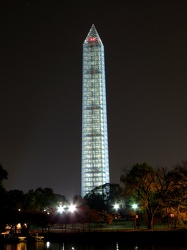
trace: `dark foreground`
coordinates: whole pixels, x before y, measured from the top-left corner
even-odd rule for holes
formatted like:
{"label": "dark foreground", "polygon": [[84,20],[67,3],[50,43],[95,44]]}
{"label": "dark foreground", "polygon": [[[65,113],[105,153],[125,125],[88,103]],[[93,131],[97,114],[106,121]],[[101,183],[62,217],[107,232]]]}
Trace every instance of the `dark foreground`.
{"label": "dark foreground", "polygon": [[116,232],[91,232],[63,233],[45,233],[44,236],[45,241],[56,242],[87,242],[91,243],[102,242],[124,242],[127,244],[134,244],[135,242],[139,245],[168,245],[179,245],[187,245],[187,230],[181,229],[182,230],[177,229],[179,230],[157,231],[151,231],[143,230]]}

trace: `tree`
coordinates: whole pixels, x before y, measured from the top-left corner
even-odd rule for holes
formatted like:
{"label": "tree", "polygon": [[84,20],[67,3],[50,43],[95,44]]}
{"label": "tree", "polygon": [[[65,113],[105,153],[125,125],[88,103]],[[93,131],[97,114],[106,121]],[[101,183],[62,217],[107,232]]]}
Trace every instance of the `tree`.
{"label": "tree", "polygon": [[113,210],[113,207],[114,203],[118,203],[122,205],[120,206],[124,206],[123,192],[123,188],[118,184],[112,184],[108,183],[94,188],[91,192],[87,194],[84,198],[87,202],[87,205],[92,209],[94,209],[98,211],[105,210],[109,211]]}
{"label": "tree", "polygon": [[150,165],[146,163],[140,164],[137,163],[129,170],[121,176],[120,180],[124,184],[125,188],[124,189],[126,197],[132,202],[136,201],[139,205],[139,207],[146,210],[148,223],[147,228],[151,229],[153,228],[154,216],[158,209],[160,209],[165,203],[167,195],[172,187],[172,184],[169,177],[169,173],[165,167],[155,169]]}
{"label": "tree", "polygon": [[103,211],[103,209],[100,213],[101,218],[105,221],[103,222],[106,222],[108,224],[112,224],[114,219],[114,216],[106,211]]}
{"label": "tree", "polygon": [[8,191],[6,195],[7,199],[7,200],[6,204],[8,209],[10,210],[14,210],[18,211],[20,209],[22,210],[24,203],[25,196],[23,192],[24,191],[16,190],[11,190],[9,191]]}
{"label": "tree", "polygon": [[59,194],[55,194],[51,188],[42,188],[40,187],[35,190],[29,190],[25,195],[24,206],[24,210],[28,211],[37,212],[43,212],[44,210],[48,212],[50,212],[54,210],[58,205],[59,202],[66,202],[66,200],[65,196]]}
{"label": "tree", "polygon": [[1,199],[0,206],[0,211],[2,214],[5,209],[6,205],[6,191],[3,185],[3,181],[7,179],[8,177],[8,173],[2,166],[0,162],[0,195]]}
{"label": "tree", "polygon": [[126,207],[125,206],[123,191],[123,188],[118,184],[112,184],[108,183],[101,186],[103,194],[104,194],[104,198],[106,206],[108,211],[113,211],[114,209],[114,204],[116,204],[116,203],[122,208]]}
{"label": "tree", "polygon": [[87,194],[86,195],[84,198],[86,201],[86,202],[90,209],[96,210],[97,211],[106,210],[106,207],[103,196],[98,190],[98,188],[94,188],[92,191]]}
{"label": "tree", "polygon": [[2,183],[3,181],[4,180],[8,178],[8,172],[4,169],[3,168],[0,162],[0,189],[4,189],[4,187]]}
{"label": "tree", "polygon": [[[173,213],[175,213],[175,218],[176,216],[175,222],[180,216],[180,212],[186,211],[187,203],[187,160],[185,161],[180,161],[182,162],[176,164],[173,169],[168,175],[169,177],[168,179],[170,183],[170,189],[168,189],[168,191],[165,196],[165,202],[167,205],[167,210]],[[184,217],[184,215],[181,216]]]}

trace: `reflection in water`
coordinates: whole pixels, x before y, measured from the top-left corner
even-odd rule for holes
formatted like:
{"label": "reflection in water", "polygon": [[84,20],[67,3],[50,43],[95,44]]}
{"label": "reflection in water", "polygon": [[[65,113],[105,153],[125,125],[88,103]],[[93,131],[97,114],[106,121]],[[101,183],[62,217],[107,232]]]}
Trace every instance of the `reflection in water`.
{"label": "reflection in water", "polygon": [[0,245],[0,249],[9,250],[169,250],[187,250],[187,246],[180,247],[174,246],[151,246],[153,245],[147,246],[139,246],[135,244],[131,246],[125,244],[125,242],[107,243],[102,244],[96,243],[98,244],[80,243],[61,243],[41,242],[36,242],[32,244],[28,244],[27,242],[19,242],[21,243],[13,244],[4,244],[3,248],[2,249]]}
{"label": "reflection in water", "polygon": [[134,250],[138,250],[138,245],[136,244],[134,248]]}
{"label": "reflection in water", "polygon": [[26,242],[21,242],[17,244],[5,244],[4,249],[7,250],[27,250],[27,246]]}
{"label": "reflection in water", "polygon": [[21,242],[17,244],[17,249],[15,250],[27,250],[27,246],[25,242]]}
{"label": "reflection in water", "polygon": [[119,250],[118,242],[116,242],[116,250]]}
{"label": "reflection in water", "polygon": [[46,242],[46,248],[49,249],[51,244],[49,243],[51,242]]}

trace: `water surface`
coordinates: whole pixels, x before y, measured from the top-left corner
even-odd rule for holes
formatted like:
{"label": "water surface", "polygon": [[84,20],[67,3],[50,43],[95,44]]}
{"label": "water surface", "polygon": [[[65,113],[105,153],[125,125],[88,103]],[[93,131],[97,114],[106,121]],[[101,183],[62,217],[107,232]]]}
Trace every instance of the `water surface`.
{"label": "water surface", "polygon": [[123,243],[118,242],[112,243],[107,243],[107,242],[100,244],[102,243],[97,242],[97,238],[95,244],[91,243],[61,243],[41,242],[36,242],[32,244],[28,244],[27,242],[14,243],[1,245],[1,249],[6,250],[187,250],[187,246],[165,246],[167,245],[161,246],[155,246],[151,245],[147,246],[138,246],[135,242],[132,246],[126,245],[123,241]]}

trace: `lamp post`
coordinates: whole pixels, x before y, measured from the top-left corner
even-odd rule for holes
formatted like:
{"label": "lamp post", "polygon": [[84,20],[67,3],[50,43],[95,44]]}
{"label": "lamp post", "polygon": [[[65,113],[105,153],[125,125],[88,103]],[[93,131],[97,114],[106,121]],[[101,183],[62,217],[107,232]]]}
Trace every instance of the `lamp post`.
{"label": "lamp post", "polygon": [[70,212],[70,218],[72,225],[72,230],[75,230],[76,219],[75,216],[75,212],[77,208],[76,207],[74,204],[70,204],[68,207],[68,211]]}
{"label": "lamp post", "polygon": [[135,211],[138,207],[138,205],[137,204],[133,204],[132,207]]}
{"label": "lamp post", "polygon": [[62,202],[59,202],[59,206],[57,208],[58,213],[62,214],[64,212],[65,208],[62,204]]}
{"label": "lamp post", "polygon": [[134,229],[136,229],[136,226],[138,230],[139,228],[139,221],[138,214],[136,214],[136,209],[137,211],[138,205],[137,204],[133,204],[132,207],[133,208],[135,212],[134,221]]}
{"label": "lamp post", "polygon": [[115,213],[115,219],[119,218],[117,216],[117,215],[119,207],[119,204],[115,203],[114,205]]}
{"label": "lamp post", "polygon": [[74,213],[76,209],[76,206],[74,204],[70,204],[68,208],[69,212]]}

